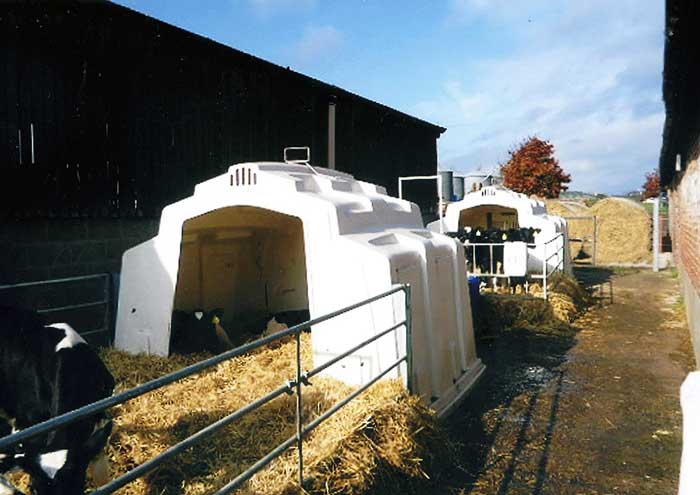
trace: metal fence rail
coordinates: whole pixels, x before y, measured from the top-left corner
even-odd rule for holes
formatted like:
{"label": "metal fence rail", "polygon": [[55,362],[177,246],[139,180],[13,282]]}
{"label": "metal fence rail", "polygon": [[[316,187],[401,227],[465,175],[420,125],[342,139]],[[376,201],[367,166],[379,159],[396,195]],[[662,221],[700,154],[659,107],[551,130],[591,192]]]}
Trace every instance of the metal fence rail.
{"label": "metal fence rail", "polygon": [[[547,301],[548,295],[547,278],[556,271],[563,271],[564,267],[564,238],[563,234],[558,234],[558,235],[549,240],[544,243],[544,254],[542,262],[542,275],[533,275],[532,278],[543,279],[543,298]],[[554,252],[547,257],[547,246],[557,241],[558,246],[555,246]],[[557,262],[551,270],[548,271],[549,261],[555,257],[557,258]]]}
{"label": "metal fence rail", "polygon": [[103,333],[107,334],[109,340],[110,335],[111,311],[112,302],[111,279],[112,275],[108,273],[97,274],[21,283],[14,284],[0,285],[0,291],[9,291],[37,287],[43,287],[53,285],[67,284],[102,279],[102,298],[74,304],[63,304],[59,306],[51,305],[47,305],[35,311],[40,314],[48,314],[97,307],[104,307],[104,312],[101,326],[79,333],[83,337]]}
{"label": "metal fence rail", "polygon": [[[543,280],[543,299],[548,299],[547,280],[555,271],[563,271],[565,259],[564,244],[564,235],[560,233],[541,244],[527,244],[527,258],[531,256],[530,251],[544,245],[543,252],[541,273],[537,274],[526,274],[525,278]],[[511,279],[513,277],[504,273],[499,273],[495,265],[494,252],[494,248],[498,247],[503,250],[506,243],[471,243],[467,242],[463,244],[467,248],[472,248],[470,256],[473,270],[477,265],[476,261],[477,257],[476,251],[479,248],[489,247],[489,272],[478,272],[467,270],[468,276],[473,276],[493,279],[495,284],[496,279]],[[556,262],[552,268],[548,268],[552,263],[549,262],[556,257]],[[552,250],[551,254],[547,253]]]}
{"label": "metal fence rail", "polygon": [[[402,363],[406,363],[407,386],[411,392],[412,365],[411,288],[408,284],[395,286],[390,290],[320,317],[310,320],[191,365],[175,372],[153,380],[118,394],[63,414],[0,439],[0,450],[20,443],[28,439],[59,428],[172,383],[210,368],[218,364],[244,354],[290,335],[294,335],[296,340],[296,376],[275,390],[224,417],[176,444],[149,460],[92,492],[93,495],[100,495],[112,493],[140,477],[189,447],[284,394],[297,394],[296,423],[297,433],[271,451],[219,490],[216,495],[231,493],[296,443],[299,454],[299,485],[303,487],[303,438],[341,408]],[[372,379],[304,427],[302,410],[303,402],[303,386],[311,386],[309,379],[365,346],[397,330],[404,325],[406,331],[406,353]],[[405,319],[378,333],[312,370],[302,374],[300,336],[303,331],[335,317],[399,292],[404,292],[405,310]]]}

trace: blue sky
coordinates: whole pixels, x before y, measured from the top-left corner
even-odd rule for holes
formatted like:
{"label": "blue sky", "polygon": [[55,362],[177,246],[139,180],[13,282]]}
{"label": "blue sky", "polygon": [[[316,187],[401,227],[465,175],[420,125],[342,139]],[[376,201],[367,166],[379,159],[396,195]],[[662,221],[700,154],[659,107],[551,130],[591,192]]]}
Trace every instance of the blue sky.
{"label": "blue sky", "polygon": [[572,177],[571,189],[619,194],[640,187],[645,173],[657,167],[664,116],[662,92],[664,2],[660,0],[531,0],[524,2],[509,0],[244,0],[118,0],[120,4],[252,54],[338,86],[448,128],[437,144],[442,167],[460,171],[492,168],[507,158],[507,151],[530,134],[552,141],[561,165]]}

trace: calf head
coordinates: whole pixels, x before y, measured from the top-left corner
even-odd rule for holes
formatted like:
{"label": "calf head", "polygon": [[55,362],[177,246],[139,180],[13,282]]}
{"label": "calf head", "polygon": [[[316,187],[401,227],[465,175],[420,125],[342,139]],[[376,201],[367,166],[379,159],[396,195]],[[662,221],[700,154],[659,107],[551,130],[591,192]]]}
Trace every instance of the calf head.
{"label": "calf head", "polygon": [[[102,450],[106,445],[112,430],[112,420],[105,420],[97,424],[92,434],[82,442],[73,442],[70,448],[41,453],[32,456],[21,463],[23,468],[30,473],[32,480],[32,493],[36,495],[76,495],[83,494],[88,465]],[[97,484],[102,484],[107,480],[95,480]]]}

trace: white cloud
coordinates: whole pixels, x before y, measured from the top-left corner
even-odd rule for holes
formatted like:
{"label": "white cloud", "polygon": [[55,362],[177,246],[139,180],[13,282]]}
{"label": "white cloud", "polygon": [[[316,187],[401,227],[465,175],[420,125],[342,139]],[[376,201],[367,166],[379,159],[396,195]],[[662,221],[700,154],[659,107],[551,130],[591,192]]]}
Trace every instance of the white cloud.
{"label": "white cloud", "polygon": [[327,62],[342,47],[343,41],[342,33],[334,27],[330,25],[323,26],[312,26],[305,29],[300,40],[289,50],[289,55],[294,63],[301,69]]}
{"label": "white cloud", "polygon": [[[565,7],[555,2],[547,2],[554,14],[538,11],[539,2],[528,2],[534,26],[517,35],[518,43],[500,57],[465,62],[451,73],[465,75],[444,80],[437,95],[416,105],[411,111],[422,117],[446,126],[448,130],[439,141],[441,161],[452,168],[466,170],[477,167],[490,168],[507,157],[507,150],[527,136],[536,134],[552,141],[563,168],[572,174],[571,188],[622,192],[640,186],[645,172],[657,166],[664,112],[661,100],[661,76],[663,57],[663,5],[596,0],[588,2],[567,3]],[[524,8],[515,2],[471,0],[453,0],[450,5],[451,15],[488,15],[507,26],[511,17],[519,15]]]}

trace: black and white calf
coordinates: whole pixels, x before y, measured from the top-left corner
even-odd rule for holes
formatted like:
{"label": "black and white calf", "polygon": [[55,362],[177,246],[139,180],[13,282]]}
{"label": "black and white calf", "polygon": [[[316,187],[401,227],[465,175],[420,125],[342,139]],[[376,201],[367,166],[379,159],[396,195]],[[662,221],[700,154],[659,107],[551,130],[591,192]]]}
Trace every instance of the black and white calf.
{"label": "black and white calf", "polygon": [[176,353],[185,354],[205,351],[218,354],[234,347],[227,333],[221,325],[221,320],[223,316],[223,309],[217,308],[210,311],[196,310],[191,312],[176,310],[172,312],[171,333],[171,350]]}
{"label": "black and white calf", "polygon": [[[36,313],[0,307],[0,407],[10,419],[14,429],[20,430],[111,395],[115,384],[112,376],[98,356],[70,326],[64,323],[46,325]],[[22,444],[0,453],[0,473],[17,466],[29,473],[32,479],[32,492],[38,495],[74,495],[84,493],[87,466],[105,446],[111,433],[112,423],[102,412],[29,440]],[[0,418],[0,436],[4,436],[8,431],[9,422]],[[0,495],[4,491],[0,484]]]}

